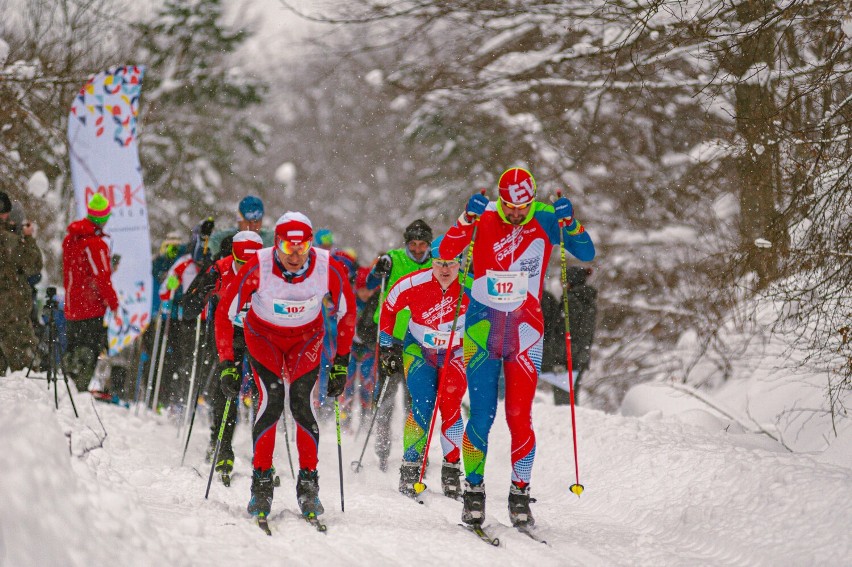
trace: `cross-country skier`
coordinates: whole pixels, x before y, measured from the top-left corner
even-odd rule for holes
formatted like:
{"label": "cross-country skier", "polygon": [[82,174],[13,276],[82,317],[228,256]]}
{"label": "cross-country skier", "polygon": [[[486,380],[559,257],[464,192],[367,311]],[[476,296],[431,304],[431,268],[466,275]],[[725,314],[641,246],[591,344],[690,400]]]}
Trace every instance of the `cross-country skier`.
{"label": "cross-country skier", "polygon": [[242,231],[252,231],[258,233],[263,240],[265,248],[273,245],[274,235],[273,231],[263,227],[264,207],[262,200],[256,196],[248,195],[239,202],[237,211],[236,226],[217,231],[211,235],[209,245],[211,254],[214,259],[219,259],[230,255],[230,248],[233,236]]}
{"label": "cross-country skier", "polygon": [[[401,278],[411,273],[431,266],[431,243],[433,236],[430,226],[420,218],[411,223],[403,233],[405,247],[391,250],[380,256],[373,266],[367,280],[367,286],[371,289],[378,288],[385,278],[385,296],[393,285]],[[391,445],[390,423],[394,409],[396,393],[401,383],[404,388],[405,407],[410,407],[410,397],[405,383],[401,365],[397,368],[388,367],[383,369],[379,381],[379,390],[383,387],[384,381],[388,381],[385,397],[376,419],[377,430],[376,449],[381,470],[386,471]],[[394,338],[394,350],[400,355],[408,323],[409,313],[404,311],[398,314],[393,334]],[[379,324],[380,310],[377,306],[374,317],[374,323]]]}
{"label": "cross-country skier", "polygon": [[161,392],[158,397],[167,406],[173,406],[180,403],[184,385],[188,384],[194,346],[195,317],[189,317],[183,310],[183,298],[200,272],[205,271],[211,262],[210,250],[208,242],[214,226],[213,217],[208,217],[193,228],[186,253],[178,257],[170,268],[159,290],[160,297],[164,310],[169,312],[170,321],[170,333],[166,347],[167,351],[163,369]]}
{"label": "cross-country skier", "polygon": [[[249,308],[249,302],[237,307],[235,298],[234,303],[227,305],[218,301],[222,293],[236,277],[241,267],[264,246],[261,237],[253,231],[241,231],[232,238],[232,255],[221,259],[211,264],[207,270],[195,279],[183,299],[184,315],[193,319],[204,312],[208,321],[213,317],[209,314],[223,308],[233,323],[233,339],[234,363],[241,377],[244,373],[243,360],[247,353],[243,329],[243,319]],[[232,442],[237,412],[236,404],[231,404],[229,408],[215,469],[227,485],[233,467],[234,457]],[[227,398],[218,386],[212,392],[211,448],[216,445]]]}
{"label": "cross-country skier", "polygon": [[[411,400],[411,408],[404,428],[403,447],[403,460],[400,470],[399,492],[410,497],[415,497],[414,485],[418,480],[432,415],[437,400],[441,415],[441,442],[444,458],[441,476],[443,493],[454,499],[461,497],[460,474],[461,470],[460,451],[463,429],[460,407],[466,387],[461,345],[465,311],[468,301],[467,296],[462,294],[462,302],[452,346],[449,341],[457,304],[461,293],[458,257],[442,257],[437,250],[440,237],[432,245],[432,267],[401,278],[391,289],[383,305],[380,322],[381,330],[380,340],[382,365],[394,367],[401,365],[404,369]],[[410,310],[411,315],[404,339],[401,360],[393,347],[393,331],[397,316],[404,309]]]}
{"label": "cross-country skier", "polygon": [[563,196],[550,205],[535,201],[536,185],[533,176],[524,168],[510,168],[499,179],[499,198],[495,203],[479,193],[472,196],[457,223],[449,229],[440,246],[441,257],[454,257],[472,242],[474,227],[478,225],[472,253],[474,280],[465,322],[464,355],[471,410],[463,439],[463,450],[466,478],[462,519],[467,524],[482,524],[485,511],[484,470],[490,430],[496,413],[498,382],[501,363],[505,374],[505,412],[511,436],[511,457],[512,469],[508,512],[514,526],[531,526],[534,522],[530,509],[530,481],[536,445],[532,426],[531,411],[541,360],[543,327],[540,300],[546,269],[552,248],[560,244],[560,223],[566,250],[582,261],[591,261],[595,254],[594,243],[574,215],[571,202]]}
{"label": "cross-country skier", "polygon": [[[258,410],[253,428],[253,475],[248,512],[260,519],[269,516],[273,495],[272,455],[274,450],[277,422],[284,408],[285,390],[289,392],[290,408],[297,425],[296,438],[300,469],[296,489],[299,506],[303,515],[311,519],[322,514],[317,473],[319,430],[311,400],[311,392],[316,387],[322,342],[325,329],[321,307],[324,296],[329,295],[338,320],[336,350],[329,376],[327,395],[337,397],[344,389],[350,348],[354,332],[355,302],[345,269],[325,251],[311,247],[313,234],[310,220],[302,213],[289,211],[277,220],[275,231],[275,247],[262,249],[242,267],[234,282],[223,291],[220,302],[230,306],[236,297],[237,305],[242,305],[251,299],[251,307],[244,320],[244,332],[255,382],[260,397]],[[240,375],[234,363],[233,324],[224,310],[216,310],[216,337],[221,369],[221,387],[232,398],[239,391]]]}

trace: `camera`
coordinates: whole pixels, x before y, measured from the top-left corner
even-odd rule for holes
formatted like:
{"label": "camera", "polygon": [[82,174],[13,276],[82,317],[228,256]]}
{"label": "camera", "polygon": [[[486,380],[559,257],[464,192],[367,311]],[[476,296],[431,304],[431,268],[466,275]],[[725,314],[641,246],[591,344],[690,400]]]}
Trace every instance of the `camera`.
{"label": "camera", "polygon": [[45,293],[46,298],[44,308],[47,310],[52,310],[58,308],[58,301],[56,297],[57,293],[57,288],[52,286],[46,288]]}

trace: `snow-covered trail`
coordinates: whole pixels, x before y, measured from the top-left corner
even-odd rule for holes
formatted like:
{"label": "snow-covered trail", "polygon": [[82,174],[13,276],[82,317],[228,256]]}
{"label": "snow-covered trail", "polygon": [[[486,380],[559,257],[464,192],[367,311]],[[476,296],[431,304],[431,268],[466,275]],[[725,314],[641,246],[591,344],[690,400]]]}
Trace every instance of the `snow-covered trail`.
{"label": "snow-covered trail", "polygon": [[[534,415],[538,445],[532,486],[538,529],[549,545],[538,544],[509,528],[506,506],[509,478],[508,433],[502,413],[494,424],[486,476],[488,524],[503,542],[500,548],[491,548],[457,526],[461,505],[440,495],[439,466],[430,467],[424,506],[398,495],[396,468],[381,474],[370,448],[363,472],[354,475],[348,466],[359,454],[363,438],[343,437],[346,513],[341,513],[334,422],[321,424],[320,486],[329,533],[319,534],[296,516],[295,491],[280,433],[275,461],[282,481],[273,501],[272,538],[261,533],[245,512],[250,482],[250,441],[247,427],[238,425],[236,475],[229,489],[214,479],[209,501],[203,498],[209,469],[203,458],[208,431],[203,421],[197,422],[185,467],[179,466],[183,443],[173,425],[163,417],[141,416],[115,405],[96,405],[108,434],[102,448],[95,448],[102,433],[88,395],[75,396],[81,419],[75,419],[66,396],[62,396],[58,413],[44,382],[15,377],[0,379],[0,450],[10,465],[0,481],[0,565],[225,565],[241,564],[336,565],[454,564],[617,565],[852,565],[851,509],[852,470],[822,463],[807,455],[791,454],[764,438],[709,431],[669,419],[621,417],[578,408],[581,481],[586,489],[580,499],[567,491],[574,478],[569,408],[551,406],[548,395],[537,400]],[[436,438],[431,451],[434,463],[441,452]],[[393,440],[398,455],[401,435]]]}

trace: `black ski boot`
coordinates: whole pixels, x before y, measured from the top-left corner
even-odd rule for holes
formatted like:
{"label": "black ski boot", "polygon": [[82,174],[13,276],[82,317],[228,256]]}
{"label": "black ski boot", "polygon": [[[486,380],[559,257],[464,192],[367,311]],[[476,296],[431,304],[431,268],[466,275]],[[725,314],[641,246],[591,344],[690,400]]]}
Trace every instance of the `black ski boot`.
{"label": "black ski boot", "polygon": [[527,527],[533,527],[535,522],[530,509],[530,503],[536,500],[530,498],[530,489],[529,484],[521,488],[512,483],[510,489],[508,500],[509,517],[513,526],[518,527],[526,526]]}
{"label": "black ski boot", "polygon": [[273,491],[271,470],[269,469],[263,471],[259,469],[254,469],[251,488],[251,498],[247,509],[250,514],[256,516],[269,516],[271,509],[271,505],[273,497]]}
{"label": "black ski boot", "polygon": [[413,485],[419,480],[420,463],[415,462],[403,461],[403,462],[400,468],[400,478],[399,489],[400,493],[410,498],[416,498],[416,492]]}
{"label": "black ski boot", "polygon": [[215,466],[215,471],[219,474],[222,481],[226,487],[230,487],[231,474],[233,470],[234,457],[232,448],[221,448]]}
{"label": "black ski boot", "polygon": [[441,471],[441,482],[444,495],[455,500],[459,500],[462,494],[461,487],[461,462],[452,463],[444,460]]}
{"label": "black ski boot", "polygon": [[463,501],[462,522],[470,525],[481,526],[484,520],[485,512],[485,496],[484,484],[472,485],[465,480],[465,489],[463,495]]}
{"label": "black ski boot", "polygon": [[316,470],[301,469],[298,476],[296,489],[298,502],[302,515],[306,517],[316,517],[324,513],[324,509],[318,496],[319,489],[318,482],[318,474]]}

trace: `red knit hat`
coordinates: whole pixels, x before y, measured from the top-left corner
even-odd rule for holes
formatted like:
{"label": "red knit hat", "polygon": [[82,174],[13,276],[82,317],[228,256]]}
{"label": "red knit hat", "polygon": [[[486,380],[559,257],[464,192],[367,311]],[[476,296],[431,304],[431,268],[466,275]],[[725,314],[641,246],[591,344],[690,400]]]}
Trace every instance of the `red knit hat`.
{"label": "red knit hat", "polygon": [[534,179],[530,172],[522,168],[510,168],[503,173],[500,178],[498,184],[500,197],[503,201],[516,205],[524,205],[531,202],[535,199],[536,191],[536,184]]}
{"label": "red knit hat", "polygon": [[232,243],[232,252],[234,259],[240,262],[247,262],[259,249],[263,248],[263,242],[260,236],[256,233],[252,231],[240,231],[234,237]]}

